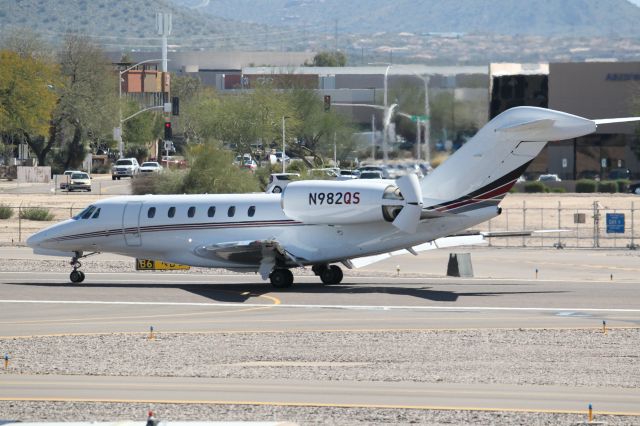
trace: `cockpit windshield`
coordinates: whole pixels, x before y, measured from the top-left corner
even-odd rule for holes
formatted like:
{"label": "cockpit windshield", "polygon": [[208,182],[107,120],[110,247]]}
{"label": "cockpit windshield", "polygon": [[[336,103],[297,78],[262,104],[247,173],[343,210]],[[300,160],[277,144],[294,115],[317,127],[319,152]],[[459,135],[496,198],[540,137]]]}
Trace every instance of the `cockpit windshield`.
{"label": "cockpit windshield", "polygon": [[97,208],[93,205],[90,205],[75,216],[72,218],[75,220],[84,219],[88,219],[95,210]]}

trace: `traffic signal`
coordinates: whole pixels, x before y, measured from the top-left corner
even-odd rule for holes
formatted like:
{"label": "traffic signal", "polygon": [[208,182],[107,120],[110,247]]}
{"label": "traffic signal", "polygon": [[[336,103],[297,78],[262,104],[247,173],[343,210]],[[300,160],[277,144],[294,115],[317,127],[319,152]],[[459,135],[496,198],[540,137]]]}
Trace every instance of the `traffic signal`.
{"label": "traffic signal", "polygon": [[164,127],[164,140],[172,140],[172,123],[170,122],[165,122]]}
{"label": "traffic signal", "polygon": [[172,115],[174,116],[178,116],[179,114],[179,98],[177,97],[173,97],[172,100]]}
{"label": "traffic signal", "polygon": [[330,110],[331,104],[331,96],[329,95],[324,95],[324,111],[327,112]]}

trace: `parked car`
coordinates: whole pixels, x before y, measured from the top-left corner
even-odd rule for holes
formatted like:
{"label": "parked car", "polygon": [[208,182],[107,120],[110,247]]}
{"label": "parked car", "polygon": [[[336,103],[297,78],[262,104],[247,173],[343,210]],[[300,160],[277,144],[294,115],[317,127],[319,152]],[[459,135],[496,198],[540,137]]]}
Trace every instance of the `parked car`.
{"label": "parked car", "polygon": [[638,183],[630,184],[628,188],[628,192],[631,193],[638,195],[640,195],[640,182],[636,182]]}
{"label": "parked car", "polygon": [[73,173],[79,173],[82,171],[74,170],[66,170],[65,172],[64,170],[62,181],[61,181],[59,186],[61,190],[63,190],[67,188],[70,178]]}
{"label": "parked car", "polygon": [[[277,164],[278,163],[281,163],[283,160],[283,152],[279,152],[279,151],[274,154],[276,159]],[[284,160],[286,164],[289,164],[290,162],[290,158],[285,152],[284,156]]]}
{"label": "parked car", "polygon": [[289,183],[300,178],[300,173],[276,173],[270,175],[269,179],[269,183],[265,191],[267,193],[281,193],[288,184]]}
{"label": "parked car", "polygon": [[356,170],[340,170],[336,180],[349,180],[356,179],[360,177],[360,172]]}
{"label": "parked car", "polygon": [[255,160],[251,159],[244,161],[241,167],[247,169],[248,169],[253,172],[257,169],[257,164]]}
{"label": "parked car", "polygon": [[608,174],[608,179],[612,180],[625,179],[629,179],[631,175],[631,173],[629,169],[623,168],[616,168],[611,170],[610,170]]}
{"label": "parked car", "polygon": [[124,158],[116,161],[112,168],[112,180],[119,180],[123,177],[128,177],[132,178],[139,173],[139,164],[136,158]]}
{"label": "parked car", "polygon": [[143,174],[160,173],[163,171],[163,167],[157,162],[153,162],[149,161],[151,162],[143,162],[140,167],[139,171]]}
{"label": "parked car", "polygon": [[557,174],[543,174],[538,177],[537,181],[544,182],[560,182],[561,180],[558,176]]}
{"label": "parked car", "polygon": [[366,171],[379,171],[383,179],[388,179],[390,178],[389,173],[387,168],[382,166],[366,165],[368,166],[362,166],[357,169],[358,170],[362,173]]}
{"label": "parked car", "polygon": [[362,179],[383,179],[383,176],[381,171],[377,170],[370,170],[366,171],[362,171],[359,178]]}
{"label": "parked car", "polygon": [[88,173],[84,172],[75,172],[70,175],[70,177],[67,189],[69,192],[77,190],[83,190],[91,192],[91,178]]}
{"label": "parked car", "polygon": [[170,168],[175,168],[182,169],[187,167],[187,162],[185,158],[181,156],[163,156],[160,162],[163,167]]}

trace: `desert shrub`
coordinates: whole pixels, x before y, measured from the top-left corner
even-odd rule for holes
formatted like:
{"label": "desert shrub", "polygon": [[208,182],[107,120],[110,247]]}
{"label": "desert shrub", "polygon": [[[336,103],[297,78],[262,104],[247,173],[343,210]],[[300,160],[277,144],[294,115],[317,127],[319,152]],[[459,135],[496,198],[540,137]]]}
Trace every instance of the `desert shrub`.
{"label": "desert shrub", "polygon": [[551,188],[550,191],[552,193],[565,193],[567,192],[565,188],[563,187],[553,187],[555,188]]}
{"label": "desert shrub", "polygon": [[576,190],[575,188],[576,193],[591,193],[596,192],[597,184],[598,183],[594,180],[586,179],[581,179],[576,182]]}
{"label": "desert shrub", "polygon": [[185,189],[184,181],[187,171],[178,169],[178,170],[165,169],[162,173],[158,174],[152,173],[151,176],[141,176],[139,175],[131,181],[132,194],[136,195],[153,194],[182,194],[186,192]]}
{"label": "desert shrub", "polygon": [[533,182],[526,182],[524,185],[524,192],[527,193],[540,193],[547,192],[547,189],[545,184],[541,182],[535,181]]}
{"label": "desert shrub", "polygon": [[8,219],[12,217],[13,215],[13,209],[10,207],[4,205],[0,205],[0,219]]}
{"label": "desert shrub", "polygon": [[50,221],[54,219],[54,214],[50,213],[48,209],[44,208],[33,207],[31,208],[25,208],[21,209],[20,214],[20,218],[23,219],[37,221]]}
{"label": "desert shrub", "polygon": [[628,190],[630,183],[631,183],[630,180],[626,179],[618,179],[617,181],[616,179],[617,188],[618,186],[617,191],[621,193],[626,193]]}
{"label": "desert shrub", "polygon": [[603,193],[616,193],[618,189],[618,185],[617,185],[616,181],[602,181],[600,182],[599,182],[597,191]]}

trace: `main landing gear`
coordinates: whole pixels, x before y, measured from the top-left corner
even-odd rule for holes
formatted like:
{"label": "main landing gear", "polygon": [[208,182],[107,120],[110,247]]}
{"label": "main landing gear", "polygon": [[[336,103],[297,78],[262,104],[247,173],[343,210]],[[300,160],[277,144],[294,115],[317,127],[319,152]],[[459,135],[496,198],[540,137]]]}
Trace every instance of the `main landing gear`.
{"label": "main landing gear", "polygon": [[[339,284],[343,278],[343,274],[342,270],[339,266],[322,264],[323,265],[315,265],[311,267],[314,274],[320,277],[321,281],[325,284]],[[274,288],[280,289],[292,287],[293,283],[293,274],[289,269],[283,268],[275,268],[269,276],[270,281]]]}
{"label": "main landing gear", "polygon": [[320,277],[321,281],[325,284],[339,284],[343,278],[343,274],[342,270],[339,266],[335,265],[315,265],[311,268],[315,274]]}
{"label": "main landing gear", "polygon": [[293,284],[293,276],[292,272],[288,269],[284,268],[275,268],[269,276],[270,281],[274,288],[290,288]]}

